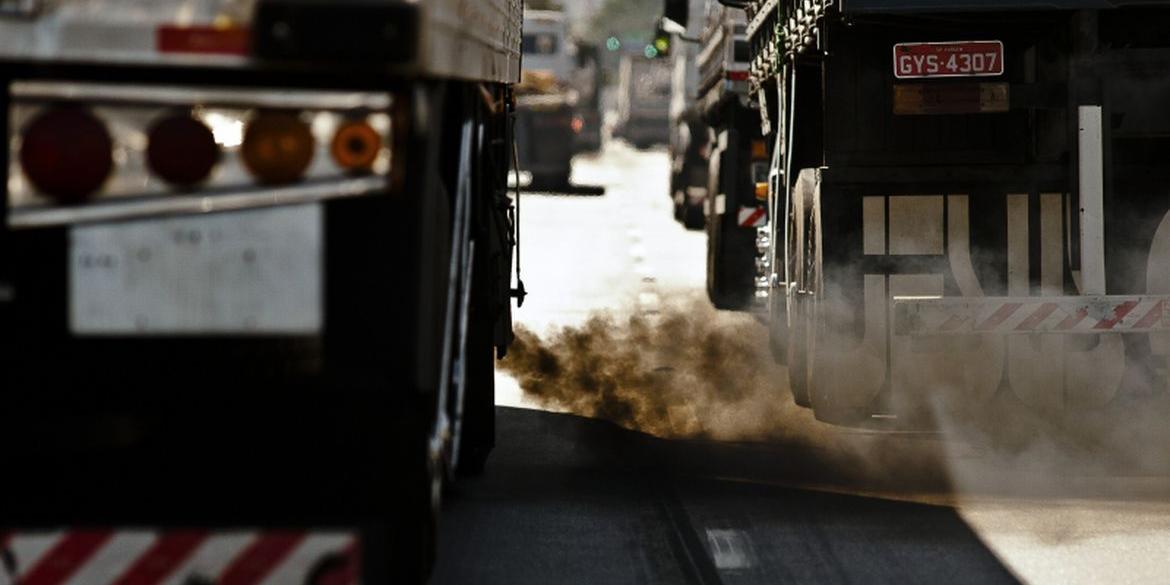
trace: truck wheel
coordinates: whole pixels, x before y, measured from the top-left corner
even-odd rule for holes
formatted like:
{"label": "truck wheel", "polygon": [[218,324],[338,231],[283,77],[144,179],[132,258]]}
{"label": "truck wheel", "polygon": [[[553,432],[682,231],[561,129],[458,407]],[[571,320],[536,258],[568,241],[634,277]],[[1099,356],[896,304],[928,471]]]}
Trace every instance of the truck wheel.
{"label": "truck wheel", "polygon": [[[886,380],[886,364],[872,348],[885,342],[884,320],[885,296],[884,278],[868,276],[859,284],[855,279],[856,262],[842,262],[840,255],[827,262],[823,238],[848,238],[862,230],[860,213],[854,214],[837,198],[828,198],[836,204],[827,210],[824,206],[820,170],[802,169],[792,198],[803,208],[793,217],[800,225],[796,230],[801,236],[794,251],[790,251],[799,280],[797,293],[806,307],[797,310],[807,312],[808,317],[800,320],[808,330],[803,336],[806,355],[803,362],[807,370],[807,395],[815,416],[820,421],[843,426],[857,426],[869,420],[875,398]],[[858,340],[854,317],[864,318],[864,330]],[[860,298],[843,294],[847,290],[854,290]],[[826,296],[826,290],[835,292]]]}
{"label": "truck wheel", "polygon": [[706,225],[703,206],[702,204],[694,205],[684,202],[682,212],[682,222],[685,228],[689,230],[696,231],[703,230]]}
{"label": "truck wheel", "polygon": [[473,303],[468,325],[469,329],[465,360],[466,389],[464,396],[463,417],[456,473],[466,476],[477,476],[483,473],[487,460],[495,444],[495,407],[494,380],[495,356],[494,337],[495,313],[490,305],[491,296],[485,293],[490,291],[493,265],[487,262],[483,254],[478,254],[476,267],[476,285],[471,294],[480,301]]}
{"label": "truck wheel", "polygon": [[734,221],[734,217],[728,214],[719,216],[713,216],[708,224],[707,253],[707,285],[708,297],[716,308],[723,310],[741,311],[746,309],[751,299],[754,288],[754,230],[741,230],[737,227],[728,229],[728,220]]}
{"label": "truck wheel", "polygon": [[[398,509],[392,518],[389,528],[389,572],[392,577],[390,582],[401,583],[428,583],[436,559],[439,507],[442,481],[441,461],[425,461],[421,464],[415,463],[399,471],[404,477],[405,482],[403,490],[397,495]],[[413,437],[427,437],[426,426],[416,421],[403,423],[404,430]]]}
{"label": "truck wheel", "polygon": [[[809,391],[810,356],[811,333],[813,324],[812,299],[818,276],[808,256],[817,252],[810,247],[810,235],[807,231],[810,217],[811,194],[794,188],[789,226],[788,255],[793,268],[791,272],[794,282],[790,283],[795,289],[790,307],[791,315],[787,315],[788,305],[781,311],[778,303],[787,303],[787,299],[773,294],[770,329],[770,341],[774,351],[784,345],[789,385],[795,404],[804,407],[812,407]],[[782,318],[788,326],[785,332],[777,322]],[[787,338],[782,342],[775,338],[783,334]],[[783,255],[777,260],[782,262]]]}

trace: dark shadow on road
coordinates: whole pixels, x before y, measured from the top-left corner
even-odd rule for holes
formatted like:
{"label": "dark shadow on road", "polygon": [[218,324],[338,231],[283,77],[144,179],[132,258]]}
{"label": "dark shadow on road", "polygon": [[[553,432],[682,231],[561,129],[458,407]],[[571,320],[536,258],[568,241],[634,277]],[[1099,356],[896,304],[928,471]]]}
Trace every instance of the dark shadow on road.
{"label": "dark shadow on road", "polygon": [[[500,408],[498,445],[484,477],[462,483],[446,502],[435,583],[563,584],[678,583],[1010,583],[1016,581],[952,508],[783,486],[786,481],[798,479],[842,485],[862,480],[846,471],[843,475],[818,464],[816,451],[778,450],[765,446],[663,440],[598,421],[568,415]],[[729,536],[744,550],[733,551],[734,564],[712,552],[713,541]],[[914,489],[947,489],[941,478],[915,477]]]}

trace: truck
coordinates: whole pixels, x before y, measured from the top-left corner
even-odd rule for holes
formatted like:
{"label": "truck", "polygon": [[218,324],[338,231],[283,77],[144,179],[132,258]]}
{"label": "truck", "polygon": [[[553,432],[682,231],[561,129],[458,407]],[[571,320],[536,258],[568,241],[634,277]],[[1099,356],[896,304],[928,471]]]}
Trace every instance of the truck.
{"label": "truck", "polygon": [[619,63],[619,79],[617,93],[617,120],[614,130],[614,136],[624,139],[637,148],[644,149],[669,142],[669,102],[671,94],[671,69],[669,63],[651,56],[623,54]]}
{"label": "truck", "polygon": [[0,520],[0,581],[26,583],[409,583],[426,581],[433,560],[439,497],[456,474],[480,472],[494,443],[493,364],[510,345],[514,227],[508,177],[512,164],[513,86],[520,78],[522,7],[521,0],[54,0],[4,0],[0,2],[0,128],[6,159],[0,167],[0,444],[6,446]]}
{"label": "truck", "polygon": [[524,17],[525,27],[523,42],[524,70],[522,82],[517,88],[518,123],[517,128],[520,167],[531,174],[531,187],[536,188],[546,187],[557,188],[569,186],[572,158],[575,152],[578,93],[573,86],[576,65],[570,50],[567,26],[562,12],[543,10],[527,10]]}
{"label": "truck", "polygon": [[572,129],[574,133],[574,153],[579,154],[594,154],[600,151],[602,146],[602,131],[603,121],[601,101],[603,86],[602,60],[599,46],[595,43],[578,40],[574,43],[576,47],[576,66],[572,84],[577,93],[577,101],[572,122]]}
{"label": "truck", "polygon": [[[664,17],[657,25],[656,43],[669,48],[667,56],[671,63],[671,96],[669,104],[669,128],[670,136],[668,150],[671,161],[670,190],[675,218],[689,230],[702,230],[705,225],[705,203],[708,186],[708,170],[711,147],[710,131],[703,119],[698,100],[699,73],[696,63],[700,50],[697,40],[702,30],[702,18],[695,17],[686,22],[674,22]],[[691,15],[699,16],[704,5],[703,0],[690,0]],[[659,44],[658,39],[665,39]]]}
{"label": "truck", "polygon": [[767,147],[760,129],[757,107],[749,92],[748,49],[744,12],[709,1],[705,15],[698,66],[700,77],[699,107],[714,136],[709,172],[710,182],[704,207],[707,211],[706,227],[708,239],[707,270],[707,295],[716,308],[730,310],[751,310],[755,307],[756,259],[756,231],[768,223],[767,178],[770,168]]}
{"label": "truck", "polygon": [[786,364],[792,397],[825,422],[852,426],[886,422],[905,427],[935,427],[941,420],[978,418],[979,413],[1028,411],[1068,422],[1166,391],[1170,318],[1170,197],[1167,193],[1170,80],[1170,2],[1025,0],[721,0],[724,5],[745,9],[751,63],[749,83],[769,152],[768,202],[770,223],[757,234],[757,298],[768,307],[771,343],[776,360]]}

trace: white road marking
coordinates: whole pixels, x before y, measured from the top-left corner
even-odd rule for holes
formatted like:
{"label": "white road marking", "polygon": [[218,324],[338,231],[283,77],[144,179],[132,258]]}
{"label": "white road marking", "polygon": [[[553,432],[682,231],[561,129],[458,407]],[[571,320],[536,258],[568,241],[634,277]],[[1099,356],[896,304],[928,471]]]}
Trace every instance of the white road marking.
{"label": "white road marking", "polygon": [[717,569],[722,570],[742,570],[751,568],[754,564],[750,537],[743,531],[731,529],[708,529],[706,532],[710,553]]}

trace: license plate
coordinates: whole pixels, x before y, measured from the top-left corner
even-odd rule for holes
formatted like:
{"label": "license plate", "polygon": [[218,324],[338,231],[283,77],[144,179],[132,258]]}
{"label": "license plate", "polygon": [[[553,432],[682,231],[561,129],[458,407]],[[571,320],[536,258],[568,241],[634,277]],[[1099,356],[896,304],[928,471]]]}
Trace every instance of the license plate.
{"label": "license plate", "polygon": [[129,223],[73,227],[70,232],[70,328],[76,335],[242,334],[317,334],[322,328],[323,225],[320,204],[208,215],[135,221]]}
{"label": "license plate", "polygon": [[959,42],[924,43],[900,43],[895,45],[893,51],[894,75],[899,79],[942,77],[965,77],[998,76],[1004,73],[1003,44],[999,41],[965,41]]}

